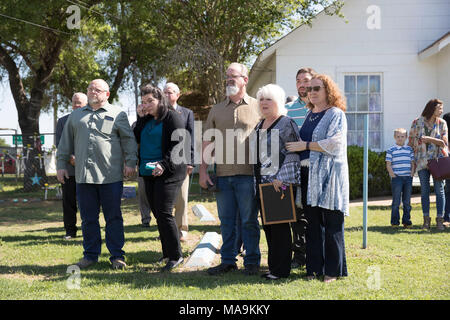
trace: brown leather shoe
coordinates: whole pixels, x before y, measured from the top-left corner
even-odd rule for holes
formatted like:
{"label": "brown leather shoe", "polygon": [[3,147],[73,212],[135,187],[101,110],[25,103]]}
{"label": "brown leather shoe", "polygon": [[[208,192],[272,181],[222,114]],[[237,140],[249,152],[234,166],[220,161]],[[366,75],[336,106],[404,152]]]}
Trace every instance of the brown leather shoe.
{"label": "brown leather shoe", "polygon": [[445,229],[443,223],[444,222],[444,218],[441,218],[437,217],[436,220],[436,226],[438,231],[443,231]]}
{"label": "brown leather shoe", "polygon": [[432,218],[428,216],[424,216],[423,219],[424,219],[424,223],[422,227],[422,229],[430,229],[431,219]]}
{"label": "brown leather shoe", "polygon": [[121,259],[119,258],[112,261],[112,268],[116,270],[120,269],[122,270],[126,268],[127,267],[126,263]]}
{"label": "brown leather shoe", "polygon": [[83,258],[76,264],[80,269],[84,269],[96,263],[96,261],[85,259],[87,258]]}

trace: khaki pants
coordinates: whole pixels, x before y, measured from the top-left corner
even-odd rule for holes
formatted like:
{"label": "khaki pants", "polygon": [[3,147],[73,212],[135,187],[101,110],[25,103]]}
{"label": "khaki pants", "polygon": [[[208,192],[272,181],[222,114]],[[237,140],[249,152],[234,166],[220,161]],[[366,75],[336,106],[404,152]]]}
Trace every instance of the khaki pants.
{"label": "khaki pants", "polygon": [[188,194],[190,178],[190,175],[186,175],[186,177],[183,182],[179,193],[176,200],[175,209],[175,217],[177,226],[180,232],[183,231],[188,232]]}

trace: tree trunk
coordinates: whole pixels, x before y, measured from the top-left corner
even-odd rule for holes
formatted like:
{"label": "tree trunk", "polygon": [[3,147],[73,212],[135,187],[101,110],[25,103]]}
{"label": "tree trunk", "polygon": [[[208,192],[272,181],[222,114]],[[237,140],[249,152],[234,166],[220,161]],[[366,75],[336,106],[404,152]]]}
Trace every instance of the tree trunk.
{"label": "tree trunk", "polygon": [[24,149],[23,153],[25,164],[23,187],[25,192],[36,191],[42,188],[48,181],[45,170],[44,161],[44,154],[41,145],[38,122],[27,126],[27,131],[22,130],[23,144]]}
{"label": "tree trunk", "polygon": [[41,51],[45,53],[41,57],[41,65],[37,68],[30,71],[35,75],[30,94],[30,99],[27,97],[25,88],[20,75],[19,69],[11,55],[0,45],[0,62],[7,70],[9,79],[10,87],[16,106],[18,113],[19,123],[22,133],[25,166],[24,175],[24,189],[26,192],[40,189],[48,181],[45,173],[44,160],[44,156],[40,141],[39,118],[45,90],[46,90],[52,72],[58,60],[59,54],[63,45],[64,41],[53,36],[49,35],[46,43],[48,46]]}

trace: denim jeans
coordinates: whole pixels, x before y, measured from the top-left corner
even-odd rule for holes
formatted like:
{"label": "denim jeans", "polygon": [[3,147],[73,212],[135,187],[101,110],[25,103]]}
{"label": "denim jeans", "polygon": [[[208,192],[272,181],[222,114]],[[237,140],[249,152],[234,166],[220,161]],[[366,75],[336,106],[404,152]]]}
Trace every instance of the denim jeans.
{"label": "denim jeans", "polygon": [[399,211],[400,203],[403,202],[403,209],[402,224],[409,225],[411,224],[410,217],[411,207],[410,203],[412,190],[412,176],[397,176],[391,179],[392,194],[393,200],[392,199],[391,220],[391,225],[400,225],[400,215]]}
{"label": "denim jeans", "polygon": [[123,188],[123,181],[107,184],[81,184],[77,183],[77,193],[82,224],[84,256],[87,260],[97,261],[101,251],[101,244],[102,244],[99,220],[100,206],[102,209],[106,224],[105,231],[105,235],[106,245],[111,255],[110,261],[119,258],[124,259],[125,252],[122,249],[124,245],[124,231],[123,220],[120,206]]}
{"label": "denim jeans", "polygon": [[448,180],[445,180],[445,206],[444,221],[449,222],[450,222],[450,179],[446,179]]}
{"label": "denim jeans", "polygon": [[[430,214],[430,198],[429,200],[430,192],[430,173],[428,169],[423,169],[418,172],[421,188],[421,200],[423,215],[428,217]],[[444,217],[445,198],[444,189],[444,185],[442,180],[433,180],[436,197],[437,217]]]}
{"label": "denim jeans", "polygon": [[238,215],[240,218],[240,228],[242,241],[246,252],[244,259],[244,265],[260,265],[260,260],[261,256],[259,248],[260,236],[260,231],[258,219],[258,214],[253,176],[237,175],[239,176],[232,176],[218,177],[217,186],[219,190],[216,194],[217,205],[223,242],[221,249],[221,259],[223,264],[235,264],[237,253],[236,239],[237,235],[236,228]]}

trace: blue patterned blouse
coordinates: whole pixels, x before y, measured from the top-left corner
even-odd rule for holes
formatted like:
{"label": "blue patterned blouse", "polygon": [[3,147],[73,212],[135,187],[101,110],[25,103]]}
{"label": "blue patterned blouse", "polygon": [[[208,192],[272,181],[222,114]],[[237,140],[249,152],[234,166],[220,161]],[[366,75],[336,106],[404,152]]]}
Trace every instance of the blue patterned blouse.
{"label": "blue patterned blouse", "polygon": [[336,107],[330,107],[325,114],[314,130],[312,137],[312,142],[317,142],[324,152],[310,151],[309,181],[308,184],[307,201],[308,205],[320,207],[331,210],[338,210],[347,215],[349,214],[349,178],[347,156],[347,123],[345,113],[340,109]]}

